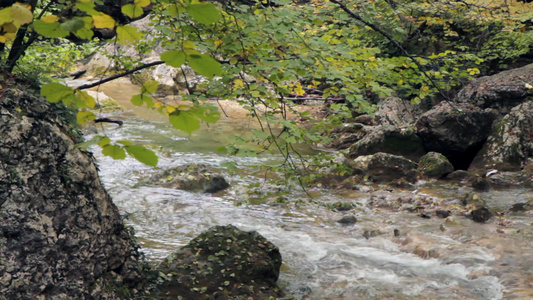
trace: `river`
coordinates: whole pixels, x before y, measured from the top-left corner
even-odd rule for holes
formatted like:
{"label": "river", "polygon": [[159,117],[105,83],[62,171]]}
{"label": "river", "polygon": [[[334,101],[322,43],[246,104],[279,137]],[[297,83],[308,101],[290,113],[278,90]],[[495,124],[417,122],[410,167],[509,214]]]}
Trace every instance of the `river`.
{"label": "river", "polygon": [[[247,130],[252,124],[247,120],[223,119],[215,125],[207,126],[189,136],[175,130],[159,116],[127,104],[129,97],[137,92],[135,87],[123,82],[106,84],[101,90],[126,106],[126,111],[105,113],[104,116],[125,119],[125,125],[105,124],[102,130],[113,139],[125,139],[151,145],[160,155],[159,169],[193,163],[206,164],[225,175],[232,186],[228,190],[212,195],[166,188],[137,186],[139,180],[157,171],[131,159],[115,160],[102,156],[97,148],[92,149],[95,153],[103,182],[128,223],[132,226],[147,258],[152,261],[157,261],[187,243],[194,237],[211,226],[232,224],[244,230],[256,230],[280,248],[283,262],[279,283],[281,288],[298,299],[533,299],[533,217],[527,213],[507,214],[483,224],[459,215],[444,220],[434,216],[430,219],[421,218],[417,213],[370,208],[366,204],[371,200],[375,187],[367,185],[353,191],[314,189],[312,200],[301,191],[294,191],[287,202],[263,201],[250,201],[249,184],[261,181],[261,174],[253,174],[259,164],[273,164],[281,159],[273,153],[259,158],[237,158],[216,153],[215,148],[227,142],[229,135]],[[385,193],[404,195],[421,195],[438,199],[457,199],[470,192],[469,188],[437,183],[422,183],[414,190],[393,190]],[[483,196],[491,206],[507,210],[512,204],[533,199],[533,191],[517,188],[486,193]],[[334,211],[321,204],[334,203],[338,201],[357,202],[361,204],[348,213]],[[335,221],[347,213],[356,215],[358,223],[344,226]],[[228,171],[220,166],[224,161],[237,164],[237,171]],[[394,235],[394,229],[399,230],[399,236]]]}

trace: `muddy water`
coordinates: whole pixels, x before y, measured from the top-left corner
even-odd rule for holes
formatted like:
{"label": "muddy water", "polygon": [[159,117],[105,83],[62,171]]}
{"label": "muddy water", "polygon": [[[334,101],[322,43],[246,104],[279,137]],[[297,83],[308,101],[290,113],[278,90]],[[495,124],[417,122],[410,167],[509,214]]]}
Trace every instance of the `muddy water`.
{"label": "muddy water", "polygon": [[[94,148],[104,183],[129,224],[134,227],[146,257],[155,261],[184,245],[201,232],[214,225],[233,224],[245,230],[256,230],[280,248],[284,262],[279,283],[282,288],[299,299],[533,299],[533,215],[525,213],[507,214],[493,219],[485,224],[479,224],[459,214],[444,220],[436,217],[425,219],[414,213],[385,209],[369,208],[366,204],[371,200],[375,187],[365,185],[354,191],[313,190],[314,202],[297,190],[288,202],[278,204],[248,201],[248,184],[261,180],[252,174],[258,164],[272,164],[280,160],[274,153],[258,158],[239,158],[223,156],[215,152],[214,148],[227,142],[228,136],[253,126],[248,120],[223,120],[215,126],[206,127],[191,136],[183,135],[169,126],[160,118],[144,112],[126,110],[106,116],[126,119],[124,126],[104,125],[105,132],[113,138],[132,140],[154,145],[160,155],[159,167],[164,168],[191,163],[203,163],[221,171],[229,180],[232,186],[229,190],[213,195],[187,192],[173,189],[136,186],[137,181],[154,170],[130,159],[115,161],[103,156]],[[382,191],[388,197],[425,197],[446,200],[460,199],[471,190],[465,187],[436,184],[424,184],[413,190]],[[485,192],[482,196],[488,203],[505,210],[515,203],[533,199],[533,191],[520,189]],[[339,201],[360,202],[360,206],[348,213],[357,215],[358,222],[353,225],[343,226],[335,222],[347,213],[333,211],[318,203],[333,203]],[[131,92],[131,85],[107,85],[103,91],[121,101],[128,100],[120,97]],[[235,162],[239,169],[235,172],[226,171],[219,165],[229,161]],[[396,228],[400,236],[392,234]]]}

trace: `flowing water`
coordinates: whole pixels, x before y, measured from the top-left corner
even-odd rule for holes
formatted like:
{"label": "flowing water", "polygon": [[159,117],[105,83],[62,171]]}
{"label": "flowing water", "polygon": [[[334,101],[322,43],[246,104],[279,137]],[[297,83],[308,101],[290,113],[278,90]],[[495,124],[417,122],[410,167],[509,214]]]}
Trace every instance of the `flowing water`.
{"label": "flowing water", "polygon": [[[480,224],[461,216],[455,216],[446,220],[437,218],[425,219],[409,212],[372,209],[365,205],[371,197],[372,186],[353,191],[312,190],[316,201],[310,201],[303,193],[295,191],[287,203],[248,201],[247,185],[262,180],[252,173],[259,164],[272,164],[281,159],[274,154],[259,158],[237,158],[218,154],[214,149],[228,141],[227,136],[254,126],[244,120],[225,119],[213,126],[204,128],[190,136],[185,136],[154,115],[140,111],[133,112],[129,110],[105,115],[127,120],[123,126],[105,125],[104,132],[115,139],[127,139],[153,145],[160,155],[159,168],[165,168],[192,163],[206,164],[223,173],[232,185],[228,190],[212,195],[166,188],[137,186],[138,180],[157,171],[131,159],[113,160],[99,154],[99,149],[93,149],[98,160],[102,180],[129,224],[134,227],[143,251],[150,260],[158,260],[187,243],[194,237],[211,226],[232,224],[244,230],[256,230],[280,248],[284,260],[279,284],[285,291],[301,299],[533,299],[533,219],[531,214],[521,213]],[[459,198],[469,189],[460,187],[426,185],[412,191],[390,191],[389,194],[422,195],[442,199]],[[484,195],[488,203],[505,209],[514,203],[527,201],[533,198],[532,190],[512,189]],[[357,224],[343,226],[336,222],[345,213],[333,211],[318,203],[333,203],[339,201],[351,201],[363,204],[348,213],[357,215]],[[128,96],[135,92],[132,86],[119,84],[105,86],[104,91],[119,101],[128,100]],[[239,171],[229,172],[219,166],[225,162],[235,162]],[[395,229],[399,230],[399,237],[393,234]]]}

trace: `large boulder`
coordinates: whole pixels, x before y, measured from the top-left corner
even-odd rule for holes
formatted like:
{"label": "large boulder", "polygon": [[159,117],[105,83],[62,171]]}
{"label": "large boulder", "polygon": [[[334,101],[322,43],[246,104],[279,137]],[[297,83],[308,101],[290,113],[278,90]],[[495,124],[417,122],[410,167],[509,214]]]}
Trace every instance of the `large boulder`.
{"label": "large boulder", "polygon": [[456,169],[466,169],[489,136],[493,122],[496,117],[493,111],[489,110],[482,110],[470,104],[453,104],[446,102],[442,102],[422,115],[416,122],[417,133],[422,140],[426,150],[441,153],[447,157]]}
{"label": "large boulder", "polygon": [[75,134],[45,101],[20,90],[13,91],[4,81],[0,102],[0,299],[104,299],[133,298],[132,290],[141,288],[143,283],[142,263],[132,236],[125,226],[118,211],[100,182],[92,157],[76,147]]}
{"label": "large boulder", "polygon": [[161,171],[140,182],[141,185],[154,185],[178,189],[195,192],[214,193],[224,190],[230,186],[224,177],[211,171],[210,168],[205,165],[186,165]]}
{"label": "large boulder", "polygon": [[157,268],[167,278],[160,286],[161,293],[157,299],[268,299],[284,296],[275,283],[279,276],[282,259],[278,248],[255,231],[249,232],[242,231],[231,225],[214,227],[196,237],[187,245],[166,258]]}
{"label": "large boulder", "polygon": [[533,63],[524,67],[506,71],[490,76],[483,77],[473,80],[458,93],[456,98],[458,102],[465,103],[469,103],[482,109],[489,108],[495,109],[502,115],[508,113],[511,109],[517,105],[533,98],[533,90],[526,84],[533,85]]}
{"label": "large boulder", "polygon": [[474,160],[470,169],[472,171],[485,171],[489,169],[495,169],[503,171],[517,171],[524,167],[527,163],[529,158],[533,158],[533,101],[528,101],[517,106],[507,115],[495,125],[493,130],[483,148]]}
{"label": "large boulder", "polygon": [[356,174],[363,174],[373,181],[376,182],[389,182],[403,179],[412,182],[416,181],[416,174],[417,164],[414,162],[401,156],[394,155],[387,153],[382,153],[380,152],[372,155],[360,156],[355,159],[348,162]]}
{"label": "large boulder", "polygon": [[363,155],[370,155],[379,152],[389,153],[396,155],[400,155],[412,160],[416,161],[426,153],[426,152],[419,137],[416,135],[413,127],[406,127],[400,128],[390,125],[384,125],[382,126],[376,126],[372,128],[368,128],[366,135],[356,142],[349,148],[347,157],[353,159]]}
{"label": "large boulder", "polygon": [[418,104],[414,104],[410,101],[394,97],[390,97],[380,102],[377,106],[377,110],[374,116],[375,122],[382,125],[390,125],[400,127],[413,125],[420,116],[422,115],[423,111],[422,107]]}

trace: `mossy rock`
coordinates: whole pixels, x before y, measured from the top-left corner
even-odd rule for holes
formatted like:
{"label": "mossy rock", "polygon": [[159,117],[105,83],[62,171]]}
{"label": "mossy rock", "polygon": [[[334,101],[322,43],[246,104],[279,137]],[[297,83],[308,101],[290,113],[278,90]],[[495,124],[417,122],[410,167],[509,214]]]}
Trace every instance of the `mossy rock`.
{"label": "mossy rock", "polygon": [[432,178],[442,178],[454,171],[454,167],[453,166],[444,155],[436,152],[429,152],[420,159],[418,167],[418,171],[425,176]]}
{"label": "mossy rock", "polygon": [[277,287],[276,282],[279,276],[282,259],[278,248],[255,231],[247,232],[241,230],[231,225],[213,227],[192,240],[188,245],[175,252],[167,258],[157,267],[158,271],[165,275],[165,279],[160,286],[160,299],[187,299],[263,299],[278,298],[283,296],[283,292]]}

